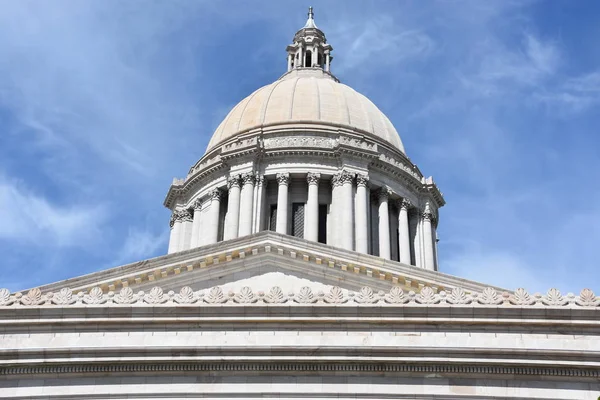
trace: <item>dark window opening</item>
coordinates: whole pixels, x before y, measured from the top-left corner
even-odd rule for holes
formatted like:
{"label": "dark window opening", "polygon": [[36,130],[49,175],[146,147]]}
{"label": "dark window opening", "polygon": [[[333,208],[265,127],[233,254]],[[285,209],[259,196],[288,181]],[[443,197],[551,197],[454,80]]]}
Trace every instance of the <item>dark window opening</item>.
{"label": "dark window opening", "polygon": [[227,196],[221,200],[220,205],[219,215],[218,228],[217,241],[223,241],[224,239],[224,234],[225,222],[228,205],[228,196]]}
{"label": "dark window opening", "polygon": [[327,204],[319,204],[318,211],[318,242],[326,244],[327,228]]}
{"label": "dark window opening", "polygon": [[270,208],[268,230],[274,231],[276,230],[277,210],[277,205],[271,205]]}
{"label": "dark window opening", "polygon": [[306,54],[306,67],[311,67],[312,65],[312,55],[311,51],[307,51]]}
{"label": "dark window opening", "polygon": [[304,203],[292,203],[292,235],[296,237],[303,238],[304,236],[304,207],[305,207]]}

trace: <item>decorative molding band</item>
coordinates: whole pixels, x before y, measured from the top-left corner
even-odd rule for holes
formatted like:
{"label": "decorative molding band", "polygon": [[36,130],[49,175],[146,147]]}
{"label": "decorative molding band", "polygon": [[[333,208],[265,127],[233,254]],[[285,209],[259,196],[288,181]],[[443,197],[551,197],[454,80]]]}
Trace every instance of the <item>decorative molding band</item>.
{"label": "decorative molding band", "polygon": [[301,288],[298,292],[285,294],[279,286],[272,287],[268,293],[260,291],[255,293],[250,287],[244,287],[238,292],[230,292],[225,294],[219,286],[208,289],[196,291],[186,285],[177,293],[170,291],[166,293],[159,287],[155,287],[146,293],[142,291],[136,293],[129,287],[125,287],[116,293],[111,291],[104,293],[100,287],[94,287],[86,293],[82,292],[74,294],[70,288],[64,288],[56,293],[50,292],[43,294],[39,288],[32,289],[24,295],[20,293],[12,294],[6,289],[0,289],[0,307],[38,306],[42,307],[55,306],[61,307],[87,305],[122,305],[147,304],[155,306],[180,304],[185,305],[221,306],[225,304],[264,305],[280,304],[297,305],[325,304],[355,306],[362,305],[399,306],[423,305],[430,306],[492,306],[530,308],[600,308],[600,300],[591,289],[583,289],[578,297],[572,294],[563,296],[558,289],[551,288],[545,295],[537,294],[531,295],[524,289],[518,289],[512,294],[507,292],[499,293],[494,288],[487,288],[481,293],[468,293],[460,288],[454,288],[449,294],[444,291],[437,293],[430,287],[423,287],[419,294],[413,291],[405,292],[399,287],[394,287],[387,293],[383,291],[376,292],[367,286],[357,291],[348,291],[333,286],[328,292],[316,291],[307,286]]}
{"label": "decorative molding band", "polygon": [[333,373],[337,372],[386,373],[412,373],[429,374],[433,373],[452,374],[513,375],[526,375],[568,378],[576,377],[587,378],[600,378],[600,370],[589,368],[558,368],[518,366],[460,365],[451,365],[392,363],[306,363],[300,362],[288,363],[266,362],[213,362],[211,363],[159,363],[147,364],[143,363],[133,364],[72,364],[0,367],[0,376],[21,375],[66,374],[102,374],[172,372],[206,372],[210,371],[231,373],[250,372],[286,373],[299,371],[308,372]]}
{"label": "decorative molding band", "polygon": [[335,139],[326,137],[310,136],[299,136],[295,135],[295,136],[268,138],[264,139],[264,149],[291,148],[299,148],[297,147],[308,148],[333,149],[335,145]]}

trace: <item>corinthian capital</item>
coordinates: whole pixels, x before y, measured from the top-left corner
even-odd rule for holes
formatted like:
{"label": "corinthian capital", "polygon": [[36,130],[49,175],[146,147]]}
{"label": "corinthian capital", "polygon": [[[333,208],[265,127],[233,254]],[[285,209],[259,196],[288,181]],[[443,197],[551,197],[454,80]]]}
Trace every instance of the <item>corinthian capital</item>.
{"label": "corinthian capital", "polygon": [[343,185],[349,183],[351,184],[353,180],[354,176],[354,174],[344,170],[339,173],[334,175],[331,182],[333,187]]}
{"label": "corinthian capital", "polygon": [[279,185],[289,185],[290,177],[288,173],[278,173],[276,176],[277,181]]}
{"label": "corinthian capital", "polygon": [[233,176],[229,177],[227,183],[228,189],[230,189],[233,187],[238,187],[238,189],[241,185],[241,180],[238,174],[237,176]]}
{"label": "corinthian capital", "polygon": [[223,191],[222,190],[217,188],[213,190],[208,194],[211,201],[214,200],[220,201],[221,200],[223,195]]}
{"label": "corinthian capital", "polygon": [[179,209],[181,210],[177,210],[174,212],[175,216],[175,222],[190,222],[194,219],[193,218],[192,212],[188,209]]}
{"label": "corinthian capital", "polygon": [[364,174],[357,174],[356,177],[356,182],[357,186],[361,186],[366,187],[368,186],[369,179],[368,175]]}
{"label": "corinthian capital", "polygon": [[391,194],[392,193],[390,189],[386,187],[382,187],[377,193],[378,197],[380,202],[384,201],[388,201]]}
{"label": "corinthian capital", "polygon": [[267,182],[264,175],[256,175],[255,178],[255,182],[257,186],[264,186],[266,183]]}
{"label": "corinthian capital", "polygon": [[408,210],[412,205],[412,203],[407,198],[403,198],[398,200],[398,208],[401,209]]}
{"label": "corinthian capital", "polygon": [[422,216],[425,221],[433,222],[435,219],[435,215],[431,210],[428,202],[426,204],[424,211],[423,209]]}
{"label": "corinthian capital", "polygon": [[255,176],[254,173],[246,173],[241,176],[241,179],[243,183],[243,185],[250,184],[254,184],[255,180]]}
{"label": "corinthian capital", "polygon": [[195,210],[200,210],[202,207],[203,203],[202,199],[198,198],[192,204],[192,208]]}
{"label": "corinthian capital", "polygon": [[307,175],[307,181],[309,185],[313,184],[317,185],[318,184],[320,179],[320,175],[319,173],[315,173],[309,172]]}

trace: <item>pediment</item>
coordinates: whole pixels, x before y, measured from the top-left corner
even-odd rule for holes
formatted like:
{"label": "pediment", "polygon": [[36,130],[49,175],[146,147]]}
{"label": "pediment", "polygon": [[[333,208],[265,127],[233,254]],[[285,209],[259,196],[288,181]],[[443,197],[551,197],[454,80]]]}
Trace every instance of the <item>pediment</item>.
{"label": "pediment", "polygon": [[42,291],[57,291],[68,286],[75,292],[88,290],[97,286],[106,291],[117,291],[124,287],[146,291],[158,285],[164,290],[178,291],[183,285],[198,290],[219,286],[225,291],[237,292],[246,285],[256,291],[267,291],[274,286],[278,286],[285,292],[296,292],[302,287],[307,286],[316,291],[328,291],[332,287],[337,286],[343,289],[356,291],[366,286],[376,290],[388,291],[396,285],[406,291],[420,292],[422,287],[431,287],[436,292],[461,288],[468,292],[483,292],[487,285],[369,255],[362,254],[273,232],[267,231],[186,251],[167,255],[66,280],[41,287]]}

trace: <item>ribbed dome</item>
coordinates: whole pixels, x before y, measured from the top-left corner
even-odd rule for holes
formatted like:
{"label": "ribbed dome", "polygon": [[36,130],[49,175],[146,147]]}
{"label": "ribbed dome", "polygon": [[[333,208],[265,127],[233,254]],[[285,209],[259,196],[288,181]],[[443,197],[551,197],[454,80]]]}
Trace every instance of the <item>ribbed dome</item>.
{"label": "ribbed dome", "polygon": [[208,151],[221,142],[247,130],[260,126],[269,126],[293,122],[305,124],[316,123],[355,128],[385,140],[404,153],[404,147],[398,134],[391,122],[369,99],[347,86],[337,82],[330,76],[320,70],[316,71],[305,70],[300,73],[288,74],[271,84],[258,89],[235,106],[215,131],[208,145]]}

